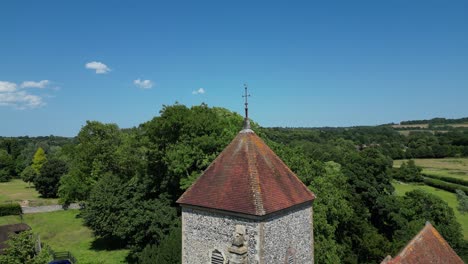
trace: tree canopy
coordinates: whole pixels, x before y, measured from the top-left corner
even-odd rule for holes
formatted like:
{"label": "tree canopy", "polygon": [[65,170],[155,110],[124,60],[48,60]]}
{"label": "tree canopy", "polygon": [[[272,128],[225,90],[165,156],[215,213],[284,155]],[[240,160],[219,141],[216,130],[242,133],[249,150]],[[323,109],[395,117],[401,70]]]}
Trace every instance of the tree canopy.
{"label": "tree canopy", "polygon": [[[81,202],[84,206],[82,216],[86,225],[92,229],[97,238],[112,241],[131,250],[128,261],[144,263],[151,259],[157,259],[159,263],[179,263],[180,251],[180,210],[175,202],[180,196],[201,174],[242,128],[243,117],[224,108],[209,107],[205,104],[189,107],[179,104],[164,106],[158,116],[134,128],[122,129],[115,125],[88,120],[74,139],[53,137],[24,139],[0,139],[0,180],[3,171],[9,178],[21,174],[25,180],[31,179],[44,196],[57,193],[62,203]],[[394,254],[430,220],[457,252],[464,251],[464,242],[452,210],[440,199],[424,192],[410,192],[401,197],[395,195],[391,182],[392,178],[420,180],[420,170],[410,161],[397,170],[392,169],[392,158],[437,157],[468,154],[467,133],[453,129],[446,133],[410,133],[406,137],[388,126],[344,128],[298,129],[286,128],[262,128],[252,121],[252,128],[280,157],[317,196],[314,202],[314,220],[315,254],[317,263],[377,263],[388,254]]]}

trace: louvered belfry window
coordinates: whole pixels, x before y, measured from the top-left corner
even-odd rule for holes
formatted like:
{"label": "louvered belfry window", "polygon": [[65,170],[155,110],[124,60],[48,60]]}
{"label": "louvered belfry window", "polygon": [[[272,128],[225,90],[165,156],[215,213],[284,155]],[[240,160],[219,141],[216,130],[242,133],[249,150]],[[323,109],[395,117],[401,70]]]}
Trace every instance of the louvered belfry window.
{"label": "louvered belfry window", "polygon": [[294,249],[290,247],[289,247],[286,253],[286,258],[285,263],[288,264],[296,264],[295,255],[295,249]]}
{"label": "louvered belfry window", "polygon": [[222,254],[218,250],[214,250],[212,253],[211,260],[211,264],[224,264],[224,258]]}

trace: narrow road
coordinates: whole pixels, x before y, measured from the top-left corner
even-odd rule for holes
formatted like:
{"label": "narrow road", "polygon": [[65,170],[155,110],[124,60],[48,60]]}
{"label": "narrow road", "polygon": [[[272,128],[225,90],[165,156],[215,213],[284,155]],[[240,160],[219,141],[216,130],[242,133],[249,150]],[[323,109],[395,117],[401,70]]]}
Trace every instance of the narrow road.
{"label": "narrow road", "polygon": [[[22,207],[22,210],[23,214],[40,213],[47,212],[51,212],[65,210],[62,205],[46,205],[46,206],[26,207]],[[80,209],[80,205],[77,203],[72,203],[65,209]]]}

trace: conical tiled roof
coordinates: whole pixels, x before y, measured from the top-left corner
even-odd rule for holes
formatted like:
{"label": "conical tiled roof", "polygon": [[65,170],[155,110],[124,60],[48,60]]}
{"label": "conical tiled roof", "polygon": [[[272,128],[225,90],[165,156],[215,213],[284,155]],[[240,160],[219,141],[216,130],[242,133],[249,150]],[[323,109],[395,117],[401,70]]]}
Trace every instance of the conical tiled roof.
{"label": "conical tiled roof", "polygon": [[447,263],[454,264],[464,264],[462,260],[450,246],[437,230],[428,222],[427,222],[425,226],[406,246],[393,260],[389,255],[381,264],[409,264],[424,263],[443,264]]}
{"label": "conical tiled roof", "polygon": [[315,196],[265,143],[251,129],[243,129],[205,171],[193,185],[181,196],[177,202],[183,205],[191,205],[234,212],[251,215],[262,216],[313,200]]}

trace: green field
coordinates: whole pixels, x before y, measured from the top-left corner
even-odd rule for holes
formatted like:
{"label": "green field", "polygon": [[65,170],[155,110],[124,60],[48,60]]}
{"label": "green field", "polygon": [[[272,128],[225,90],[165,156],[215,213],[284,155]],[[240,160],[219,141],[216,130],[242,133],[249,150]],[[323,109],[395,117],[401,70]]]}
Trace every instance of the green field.
{"label": "green field", "polygon": [[58,199],[49,199],[41,198],[38,192],[34,188],[27,183],[19,179],[13,179],[8,182],[4,182],[0,183],[0,203],[9,202],[15,202],[22,203],[22,205],[33,206],[56,204],[58,203]]}
{"label": "green field", "polygon": [[462,226],[463,230],[463,233],[465,240],[468,240],[468,214],[462,214],[456,209],[458,204],[456,197],[454,193],[449,192],[432,187],[424,185],[419,185],[399,183],[394,182],[393,185],[395,187],[395,191],[396,195],[402,196],[407,192],[417,189],[423,190],[433,194],[439,197],[448,203],[448,204],[454,211],[456,217],[458,221]]}
{"label": "green field", "polygon": [[[443,159],[414,159],[416,165],[422,168],[424,174],[440,176],[444,176],[454,178],[463,179],[468,181],[468,158],[445,158]],[[394,165],[396,168],[400,166],[404,160],[395,160]]]}
{"label": "green field", "polygon": [[[62,211],[46,213],[28,214],[24,215],[24,222],[32,227],[33,232],[40,235],[41,240],[52,247],[53,251],[69,251],[75,256],[79,263],[125,263],[125,258],[129,250],[118,249],[120,250],[106,250],[106,244],[95,240],[92,231],[83,225],[83,221],[79,216],[79,210],[68,210]],[[21,221],[18,216],[7,216],[5,217],[0,217],[0,225],[5,224],[17,223]]]}

